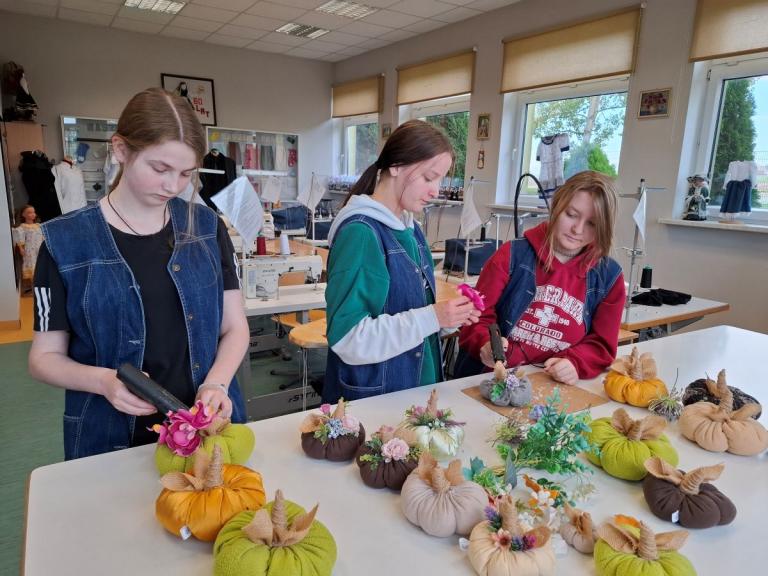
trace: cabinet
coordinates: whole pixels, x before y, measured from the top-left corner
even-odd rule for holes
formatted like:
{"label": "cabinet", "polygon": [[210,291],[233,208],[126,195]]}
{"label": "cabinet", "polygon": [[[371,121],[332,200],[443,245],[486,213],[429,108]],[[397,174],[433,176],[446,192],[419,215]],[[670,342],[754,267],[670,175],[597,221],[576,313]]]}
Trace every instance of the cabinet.
{"label": "cabinet", "polygon": [[111,138],[117,129],[117,120],[100,118],[69,116],[61,115],[61,124],[64,155],[72,158],[83,173],[86,194],[86,198],[89,203],[96,202],[105,195],[108,190],[107,178],[109,173],[113,174],[117,169],[117,165],[110,164],[111,150]]}
{"label": "cabinet", "polygon": [[235,162],[237,176],[246,175],[259,195],[269,176],[276,176],[280,180],[281,190],[280,197],[284,200],[296,199],[298,192],[299,137],[295,134],[215,127],[206,127],[208,148],[209,152],[216,150]]}
{"label": "cabinet", "polygon": [[9,207],[15,215],[19,209],[28,203],[28,195],[22,181],[19,165],[22,151],[44,150],[44,140],[43,125],[31,122],[16,121],[4,123],[6,149],[9,172],[8,179],[10,186],[9,196],[12,205]]}

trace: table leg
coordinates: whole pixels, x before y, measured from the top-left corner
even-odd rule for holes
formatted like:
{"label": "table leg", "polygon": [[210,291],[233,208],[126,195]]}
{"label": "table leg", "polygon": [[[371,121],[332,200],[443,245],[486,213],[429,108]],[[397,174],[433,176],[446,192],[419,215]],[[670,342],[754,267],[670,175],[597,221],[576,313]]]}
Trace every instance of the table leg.
{"label": "table leg", "polygon": [[302,348],[302,411],[306,411],[307,398],[308,376],[308,348]]}

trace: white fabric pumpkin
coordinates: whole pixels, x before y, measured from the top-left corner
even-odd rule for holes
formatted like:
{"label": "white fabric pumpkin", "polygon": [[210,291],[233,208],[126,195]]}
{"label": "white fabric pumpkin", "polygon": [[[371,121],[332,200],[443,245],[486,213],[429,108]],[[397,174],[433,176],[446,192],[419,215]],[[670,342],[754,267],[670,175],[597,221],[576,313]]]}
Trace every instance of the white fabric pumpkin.
{"label": "white fabric pumpkin", "polygon": [[444,460],[455,457],[458,453],[464,439],[464,430],[462,424],[451,424],[445,425],[438,415],[442,412],[437,409],[437,389],[432,389],[426,408],[424,409],[425,413],[432,416],[430,425],[415,425],[407,418],[397,427],[396,436],[403,438],[407,437],[417,444],[424,450],[428,451],[439,460]]}

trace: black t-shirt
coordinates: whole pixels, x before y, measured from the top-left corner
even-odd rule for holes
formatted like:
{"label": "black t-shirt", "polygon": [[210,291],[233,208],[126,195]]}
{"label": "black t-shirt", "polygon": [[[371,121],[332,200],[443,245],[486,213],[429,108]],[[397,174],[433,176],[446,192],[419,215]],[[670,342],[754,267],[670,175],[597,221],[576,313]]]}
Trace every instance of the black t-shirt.
{"label": "black t-shirt", "polygon": [[[173,230],[170,221],[160,232],[151,235],[138,236],[122,232],[110,225],[110,229],[120,252],[133,273],[140,290],[144,311],[146,335],[142,370],[184,403],[191,406],[195,396],[184,316],[178,292],[166,269],[173,249]],[[34,278],[35,312],[34,331],[70,330],[66,310],[66,291],[57,267],[44,243],[40,250]],[[239,284],[235,263],[235,252],[225,226],[219,218],[218,222],[217,241],[220,247],[224,290],[239,289]],[[164,415],[157,413],[149,416],[137,418],[131,445],[136,446],[156,441],[157,434],[146,429],[154,424],[162,422]]]}

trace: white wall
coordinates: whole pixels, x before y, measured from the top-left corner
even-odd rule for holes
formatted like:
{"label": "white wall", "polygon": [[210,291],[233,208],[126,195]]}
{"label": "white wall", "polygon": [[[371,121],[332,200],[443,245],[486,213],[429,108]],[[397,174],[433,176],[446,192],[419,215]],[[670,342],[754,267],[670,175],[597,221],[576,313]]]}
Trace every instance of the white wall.
{"label": "white wall", "polygon": [[[649,200],[646,259],[640,263],[654,266],[654,283],[663,287],[690,292],[697,296],[729,302],[731,312],[716,315],[697,323],[696,328],[725,323],[768,333],[768,306],[765,295],[768,284],[768,235],[727,231],[681,228],[657,223],[658,217],[672,217],[675,194],[684,194],[695,138],[687,138],[685,151],[683,146],[693,68],[688,59],[696,0],[646,0],[636,68],[631,80],[620,164],[619,184],[625,192],[633,192],[643,176],[650,186],[666,187],[668,191],[652,195]],[[470,136],[467,153],[467,175],[494,183],[477,189],[477,206],[494,203],[499,162],[500,120],[504,97],[499,93],[503,38],[541,30],[638,4],[630,0],[591,0],[585,3],[566,0],[523,0],[517,4],[340,62],[335,67],[335,82],[342,82],[382,72],[386,75],[384,110],[380,122],[397,123],[396,90],[396,67],[453,53],[474,46],[478,48],[475,83],[470,112]],[[663,119],[637,120],[636,113],[639,91],[672,86],[671,116]],[[475,166],[479,142],[472,137],[478,113],[490,112],[492,119],[491,140],[485,142],[485,169],[479,171]],[[636,202],[622,199],[616,243],[618,247],[631,245],[633,232],[631,216]],[[441,237],[456,231],[456,219],[444,218],[441,224]],[[619,248],[615,256],[627,269],[628,257]]]}
{"label": "white wall", "polygon": [[[308,186],[312,172],[330,173],[332,160],[330,111],[333,64],[131,32],[64,21],[0,12],[0,63],[12,60],[24,66],[32,94],[39,106],[38,122],[47,125],[45,132],[46,150],[50,157],[60,159],[62,154],[60,114],[116,118],[131,96],[142,89],[159,85],[162,72],[211,78],[215,81],[217,124],[225,127],[299,133],[299,187]],[[10,294],[0,293],[0,303],[13,298]],[[0,320],[19,318],[6,318],[0,308]]]}

